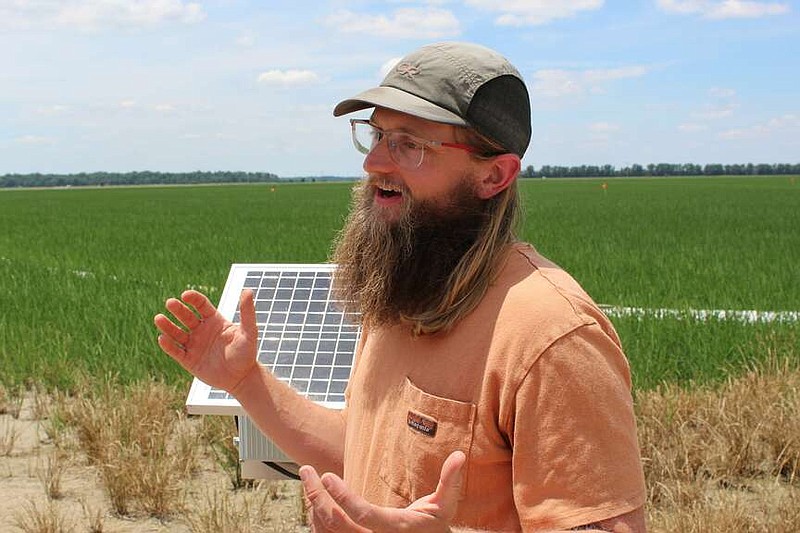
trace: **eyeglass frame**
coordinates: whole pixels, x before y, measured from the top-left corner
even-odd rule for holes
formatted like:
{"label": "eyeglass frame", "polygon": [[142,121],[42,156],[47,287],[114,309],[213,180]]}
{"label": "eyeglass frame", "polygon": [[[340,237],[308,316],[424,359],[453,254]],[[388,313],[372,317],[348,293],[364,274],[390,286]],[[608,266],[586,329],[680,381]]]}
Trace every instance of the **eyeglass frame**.
{"label": "eyeglass frame", "polygon": [[[394,152],[397,148],[397,143],[390,144],[388,134],[400,134],[405,135],[421,145],[422,148],[419,162],[411,168],[419,168],[424,160],[425,150],[426,147],[442,147],[459,149],[474,154],[479,154],[480,150],[473,146],[461,143],[456,143],[426,139],[407,132],[395,130],[385,130],[375,125],[368,119],[362,119],[350,118],[352,141],[357,150],[362,154],[367,155],[386,137],[390,156],[393,162],[401,166],[399,162],[395,158]],[[356,124],[363,124],[370,127],[380,135],[371,147],[367,147],[360,143],[356,135]]]}

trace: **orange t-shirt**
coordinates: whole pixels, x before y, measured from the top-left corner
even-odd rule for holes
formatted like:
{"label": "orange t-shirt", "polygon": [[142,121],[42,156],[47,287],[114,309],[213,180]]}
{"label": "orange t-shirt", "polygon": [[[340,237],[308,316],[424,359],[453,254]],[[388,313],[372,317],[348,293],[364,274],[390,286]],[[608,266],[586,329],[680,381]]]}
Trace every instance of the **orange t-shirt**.
{"label": "orange t-shirt", "polygon": [[365,331],[347,391],[344,479],[349,486],[374,504],[402,507],[435,490],[443,461],[453,450],[462,450],[467,456],[462,495],[454,525],[501,531],[570,528],[623,514],[644,505],[645,491],[630,390],[630,370],[611,323],[570,276],[538,254],[531,246],[516,245],[481,303],[449,332],[415,337],[403,326]]}

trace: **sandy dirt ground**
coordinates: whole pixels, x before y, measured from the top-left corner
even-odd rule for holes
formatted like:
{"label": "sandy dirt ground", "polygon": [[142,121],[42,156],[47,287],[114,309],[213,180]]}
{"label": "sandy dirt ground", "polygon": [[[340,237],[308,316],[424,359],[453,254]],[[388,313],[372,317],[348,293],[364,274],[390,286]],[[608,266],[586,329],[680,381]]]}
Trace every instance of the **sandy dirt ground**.
{"label": "sandy dirt ground", "polygon": [[[257,489],[232,490],[229,478],[210,457],[203,457],[200,470],[185,486],[185,512],[164,521],[145,516],[116,516],[95,467],[89,466],[79,451],[65,458],[61,484],[61,498],[48,499],[44,483],[48,466],[57,449],[49,439],[43,422],[35,419],[32,398],[25,398],[16,417],[9,413],[0,414],[0,531],[38,531],[51,530],[85,532],[185,532],[204,528],[192,528],[188,517],[208,516],[210,507],[224,507],[240,519],[233,531],[271,531],[304,532],[309,530],[298,523],[300,495],[299,481],[263,482]],[[61,529],[24,527],[23,523],[34,524],[33,515],[40,520],[60,520]]]}

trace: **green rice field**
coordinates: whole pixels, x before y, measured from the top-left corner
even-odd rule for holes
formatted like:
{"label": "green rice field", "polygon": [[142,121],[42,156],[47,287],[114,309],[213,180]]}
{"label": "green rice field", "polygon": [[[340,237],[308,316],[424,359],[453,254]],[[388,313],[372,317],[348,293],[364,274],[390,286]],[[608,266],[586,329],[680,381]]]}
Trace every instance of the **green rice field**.
{"label": "green rice field", "polygon": [[[180,385],[191,379],[157,349],[151,317],[162,309],[164,300],[191,286],[219,299],[231,262],[323,262],[348,209],[350,183],[160,187],[0,191],[0,383],[11,385],[30,383],[69,389],[80,376],[117,376],[123,383],[151,376]],[[698,319],[688,310],[800,311],[800,179],[783,176],[748,178],[663,178],[607,180],[574,179],[527,180],[520,183],[526,214],[521,236],[573,274],[600,304],[644,310],[641,316],[613,316],[633,369],[635,386],[646,390],[664,382],[692,383],[721,380],[739,369],[772,356],[784,356],[800,363],[800,321],[750,322],[718,318]],[[645,310],[668,309],[678,313],[660,317]]]}

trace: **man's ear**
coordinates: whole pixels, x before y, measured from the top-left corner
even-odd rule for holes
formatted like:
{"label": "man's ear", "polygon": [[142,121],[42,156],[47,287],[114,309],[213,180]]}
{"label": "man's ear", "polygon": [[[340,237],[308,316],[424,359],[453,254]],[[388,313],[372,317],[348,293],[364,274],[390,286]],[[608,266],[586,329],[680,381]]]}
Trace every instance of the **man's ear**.
{"label": "man's ear", "polygon": [[480,163],[476,190],[480,199],[488,199],[496,195],[506,189],[518,175],[521,169],[521,162],[518,155],[509,153],[497,155],[486,161]]}

